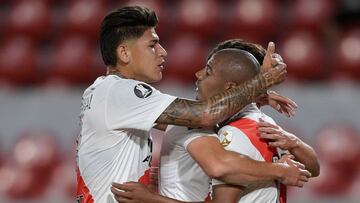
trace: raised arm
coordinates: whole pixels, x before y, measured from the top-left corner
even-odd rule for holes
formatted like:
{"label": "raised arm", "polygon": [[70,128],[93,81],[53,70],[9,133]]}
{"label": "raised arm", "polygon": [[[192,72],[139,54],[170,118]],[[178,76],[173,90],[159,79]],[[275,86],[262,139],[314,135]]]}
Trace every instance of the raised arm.
{"label": "raised arm", "polygon": [[[252,79],[237,87],[230,89],[203,102],[183,99],[178,98],[172,103],[168,107],[159,117],[156,121],[156,123],[165,124],[172,124],[191,127],[209,127],[219,123],[234,114],[253,101],[267,89],[275,84],[281,83],[285,79],[286,73],[286,66],[283,62],[278,63],[272,56],[276,47],[273,43],[269,43],[268,49],[264,61],[262,68],[262,72],[260,73]],[[276,64],[276,67],[271,67]]]}
{"label": "raised arm", "polygon": [[217,139],[213,137],[204,136],[193,141],[188,145],[187,149],[189,153],[209,177],[222,180],[223,181],[230,184],[239,185],[248,184],[256,182],[272,180],[276,179],[285,184],[289,185],[302,187],[303,185],[311,174],[307,171],[300,168],[298,165],[292,164],[292,160],[290,160],[286,163],[271,163],[256,161],[244,155],[225,150]]}
{"label": "raised arm", "polygon": [[259,122],[258,126],[259,126],[258,130],[261,132],[260,136],[265,139],[269,139],[269,145],[274,147],[278,147],[284,150],[288,150],[293,156],[294,154],[295,159],[305,165],[306,169],[310,171],[313,177],[319,176],[320,171],[320,167],[316,153],[313,148],[304,142],[293,134],[288,132],[284,130],[279,126],[275,125],[265,122]]}

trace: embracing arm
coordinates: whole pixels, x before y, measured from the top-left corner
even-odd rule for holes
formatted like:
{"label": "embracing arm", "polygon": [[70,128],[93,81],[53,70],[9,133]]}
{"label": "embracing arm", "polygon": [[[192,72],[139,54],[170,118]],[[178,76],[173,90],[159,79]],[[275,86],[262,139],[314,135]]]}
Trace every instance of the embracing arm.
{"label": "embracing arm", "polygon": [[226,151],[215,137],[205,136],[192,141],[188,146],[187,149],[189,153],[209,177],[222,180],[223,181],[230,184],[239,185],[248,184],[260,181],[265,181],[277,179],[278,180],[285,184],[301,187],[310,175],[308,171],[304,170],[293,164],[289,159],[287,163],[271,163],[255,161],[244,155],[229,151]]}
{"label": "embracing arm", "polygon": [[245,106],[253,101],[268,88],[275,84],[282,82],[285,78],[286,74],[286,65],[283,63],[279,63],[274,67],[272,67],[272,61],[275,60],[271,56],[274,52],[274,44],[269,44],[268,50],[264,60],[264,64],[262,68],[262,72],[260,73],[252,79],[235,88],[230,89],[205,101],[196,101],[176,98],[159,117],[156,121],[156,123],[165,124],[171,124],[192,127],[209,127],[221,122],[232,115],[236,113]]}

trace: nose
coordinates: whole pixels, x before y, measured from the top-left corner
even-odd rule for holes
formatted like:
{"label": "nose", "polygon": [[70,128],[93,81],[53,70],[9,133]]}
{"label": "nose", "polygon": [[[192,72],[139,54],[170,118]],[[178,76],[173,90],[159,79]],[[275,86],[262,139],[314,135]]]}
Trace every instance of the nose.
{"label": "nose", "polygon": [[159,52],[160,56],[165,57],[167,56],[167,52],[163,46],[160,45],[162,44],[158,44],[159,46]]}

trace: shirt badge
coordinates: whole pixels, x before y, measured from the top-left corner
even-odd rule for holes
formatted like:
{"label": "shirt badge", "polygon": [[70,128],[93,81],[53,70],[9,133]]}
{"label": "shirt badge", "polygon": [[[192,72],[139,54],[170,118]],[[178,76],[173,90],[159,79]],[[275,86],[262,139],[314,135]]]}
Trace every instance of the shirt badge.
{"label": "shirt badge", "polygon": [[230,131],[225,131],[221,133],[220,136],[221,143],[223,147],[225,147],[229,145],[231,143],[232,139],[232,132]]}
{"label": "shirt badge", "polygon": [[141,98],[145,98],[149,97],[152,93],[152,91],[151,87],[145,84],[137,84],[134,88],[134,92],[137,97]]}

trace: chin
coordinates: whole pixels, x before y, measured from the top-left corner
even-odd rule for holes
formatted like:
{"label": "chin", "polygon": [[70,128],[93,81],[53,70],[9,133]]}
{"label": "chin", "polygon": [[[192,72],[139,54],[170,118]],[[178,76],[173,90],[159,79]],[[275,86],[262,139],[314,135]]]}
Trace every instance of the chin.
{"label": "chin", "polygon": [[160,73],[160,76],[154,77],[149,81],[147,82],[149,83],[153,83],[158,82],[162,80],[162,76]]}

